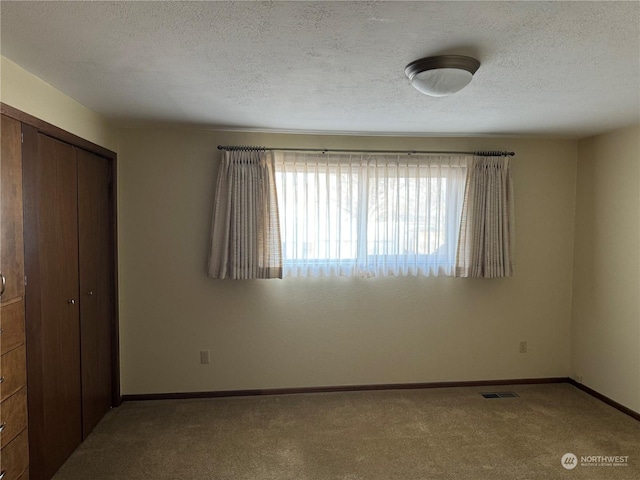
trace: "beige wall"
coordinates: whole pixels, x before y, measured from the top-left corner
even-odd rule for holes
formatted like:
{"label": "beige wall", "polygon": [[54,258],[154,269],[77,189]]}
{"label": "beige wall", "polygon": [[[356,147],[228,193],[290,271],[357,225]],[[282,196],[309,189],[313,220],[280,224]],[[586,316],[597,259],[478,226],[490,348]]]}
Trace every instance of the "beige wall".
{"label": "beige wall", "polygon": [[572,329],[572,375],[587,386],[640,413],[640,125],[583,140],[578,143],[578,167]]}
{"label": "beige wall", "polygon": [[[119,164],[121,364],[123,393],[139,393],[384,383],[571,376],[632,409],[640,412],[640,233],[640,126],[579,141],[507,139],[452,138],[335,137],[212,132],[203,130],[125,130],[120,133],[110,122],[7,59],[0,56],[0,101],[121,154]],[[459,150],[512,149],[519,153],[514,162],[518,243],[516,276],[510,279],[476,280],[443,278],[334,279],[296,279],[238,282],[209,280],[204,274],[215,177],[219,160],[218,143],[308,147]],[[197,362],[200,349],[211,349],[212,365],[202,366]],[[518,354],[518,343],[524,340],[529,343],[529,354]],[[576,195],[576,159],[580,160]],[[576,198],[575,251],[573,226]],[[570,302],[573,281],[573,311]]]}
{"label": "beige wall", "polygon": [[[121,130],[119,176],[120,313],[122,388],[124,394],[408,382],[423,382],[568,376],[570,369],[570,322],[576,158],[576,141],[555,140],[456,138],[413,138],[275,135],[171,129]],[[208,279],[205,272],[214,187],[220,155],[216,147],[219,143],[306,147],[457,150],[510,149],[517,151],[513,169],[516,198],[518,251],[516,276],[508,279],[398,278],[352,278],[225,281]],[[199,350],[211,350],[211,365],[199,365]],[[517,353],[522,339],[529,343],[529,354]]]}
{"label": "beige wall", "polygon": [[116,152],[118,148],[118,130],[105,119],[27,71],[3,56],[0,56],[0,100],[4,103],[65,130],[87,140]]}

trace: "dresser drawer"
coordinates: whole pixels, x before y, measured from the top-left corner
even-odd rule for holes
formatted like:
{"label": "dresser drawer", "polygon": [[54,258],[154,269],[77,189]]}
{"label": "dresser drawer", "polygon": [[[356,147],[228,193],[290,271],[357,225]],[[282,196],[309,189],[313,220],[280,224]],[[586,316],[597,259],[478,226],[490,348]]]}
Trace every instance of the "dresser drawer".
{"label": "dresser drawer", "polygon": [[25,430],[0,451],[0,472],[4,472],[4,476],[1,480],[18,480],[25,472],[28,466],[28,445],[27,432]]}
{"label": "dresser drawer", "polygon": [[0,307],[0,355],[3,355],[9,351],[25,343],[24,308],[24,299],[11,304]]}
{"label": "dresser drawer", "polygon": [[0,377],[1,383],[0,388],[1,392],[0,397],[0,402],[5,400],[26,385],[26,359],[25,355],[26,351],[24,345],[19,347],[8,352],[0,357]]}
{"label": "dresser drawer", "polygon": [[4,447],[9,443],[21,432],[27,427],[27,405],[26,386],[0,404],[0,448]]}

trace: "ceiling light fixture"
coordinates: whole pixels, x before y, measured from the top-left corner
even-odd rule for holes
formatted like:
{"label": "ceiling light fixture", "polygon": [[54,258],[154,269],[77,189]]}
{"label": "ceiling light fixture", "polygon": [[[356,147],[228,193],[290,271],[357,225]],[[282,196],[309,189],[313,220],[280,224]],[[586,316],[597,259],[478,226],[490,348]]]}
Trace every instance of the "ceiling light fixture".
{"label": "ceiling light fixture", "polygon": [[446,55],[423,58],[408,64],[405,68],[405,73],[411,82],[412,86],[422,93],[436,97],[448,96],[461,90],[469,84],[480,65],[479,61],[471,57],[456,55]]}

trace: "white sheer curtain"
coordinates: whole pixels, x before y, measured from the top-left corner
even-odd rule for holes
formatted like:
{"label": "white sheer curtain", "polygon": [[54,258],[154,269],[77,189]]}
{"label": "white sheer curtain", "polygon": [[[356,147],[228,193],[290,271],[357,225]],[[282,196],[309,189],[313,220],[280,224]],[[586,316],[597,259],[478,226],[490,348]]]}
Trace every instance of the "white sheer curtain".
{"label": "white sheer curtain", "polygon": [[284,276],[321,276],[342,275],[353,276],[418,275],[453,275],[467,167],[472,156],[456,155],[361,155],[291,152],[275,152],[276,181],[282,233]]}
{"label": "white sheer curtain", "polygon": [[245,150],[241,151],[226,151],[219,169],[212,227],[208,274],[213,278],[249,279],[258,278],[282,278],[282,265],[280,231],[277,199],[275,187],[273,156],[271,152],[262,150]]}
{"label": "white sheer curtain", "polygon": [[509,157],[487,157],[479,156],[474,158],[472,167],[470,168],[466,186],[455,273],[458,277],[482,277],[486,278],[507,277],[513,275],[513,258],[515,242],[514,233],[515,227],[513,201],[514,200]]}

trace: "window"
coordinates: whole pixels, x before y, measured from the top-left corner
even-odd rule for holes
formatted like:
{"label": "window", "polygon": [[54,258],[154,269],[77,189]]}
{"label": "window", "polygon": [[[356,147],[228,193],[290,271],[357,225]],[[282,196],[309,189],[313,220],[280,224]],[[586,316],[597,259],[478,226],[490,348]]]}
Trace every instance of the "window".
{"label": "window", "polygon": [[456,155],[437,156],[429,155],[380,155],[316,154],[278,151],[275,155],[276,187],[278,197],[285,276],[324,276],[337,275],[360,276],[409,275],[453,275],[467,167],[471,157]]}

